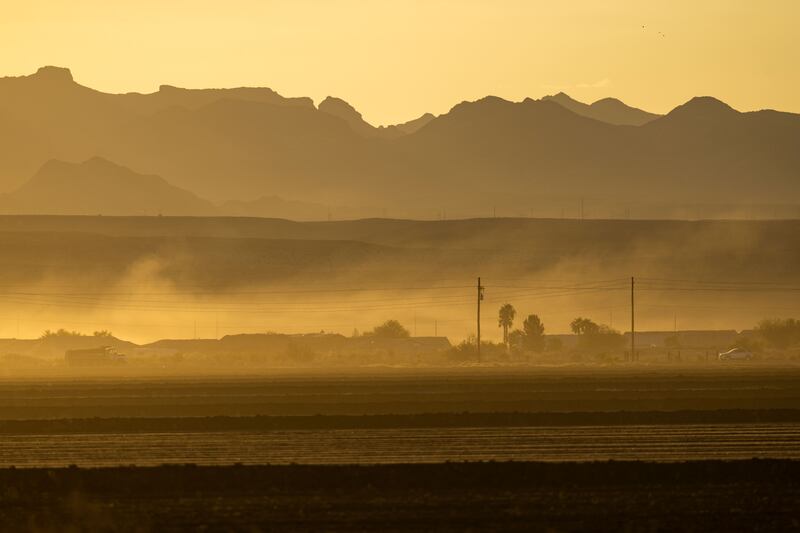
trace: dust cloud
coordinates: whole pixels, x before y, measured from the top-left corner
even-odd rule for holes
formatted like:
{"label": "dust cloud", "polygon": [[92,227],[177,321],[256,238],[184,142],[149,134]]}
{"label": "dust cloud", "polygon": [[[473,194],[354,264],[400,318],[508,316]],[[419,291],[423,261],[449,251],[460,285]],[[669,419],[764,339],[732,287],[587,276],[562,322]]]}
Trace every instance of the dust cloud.
{"label": "dust cloud", "polygon": [[[243,225],[235,231],[188,221],[188,228],[162,227],[160,236],[147,235],[146,224],[132,219],[131,228],[94,225],[92,233],[29,233],[24,246],[11,247],[0,309],[0,351],[10,361],[27,357],[60,360],[68,346],[92,346],[112,339],[120,352],[152,357],[180,357],[201,353],[221,364],[239,348],[201,346],[203,340],[233,339],[248,334],[284,339],[276,345],[239,347],[246,352],[272,351],[277,364],[416,364],[434,361],[446,364],[448,347],[472,340],[477,332],[477,276],[483,279],[481,334],[483,342],[502,343],[497,310],[508,302],[517,312],[510,330],[520,329],[528,315],[538,315],[547,335],[560,337],[568,348],[550,359],[569,361],[571,322],[580,316],[624,334],[631,329],[631,276],[634,280],[636,331],[671,333],[696,330],[748,331],[762,319],[795,316],[800,257],[787,238],[795,228],[795,222],[668,222],[501,219],[419,222],[381,220],[294,224],[290,230]],[[415,348],[372,345],[372,356],[363,336],[388,320],[399,321],[412,339],[427,339]],[[4,232],[0,238],[22,243],[21,233]],[[358,352],[350,360],[340,354]],[[466,356],[449,362],[464,363]]]}

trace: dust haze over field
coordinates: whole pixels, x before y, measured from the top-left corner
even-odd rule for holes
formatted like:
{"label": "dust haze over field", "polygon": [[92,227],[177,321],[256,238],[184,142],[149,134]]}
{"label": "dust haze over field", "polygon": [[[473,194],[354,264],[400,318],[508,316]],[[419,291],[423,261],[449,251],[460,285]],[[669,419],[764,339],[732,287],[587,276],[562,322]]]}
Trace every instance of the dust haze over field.
{"label": "dust haze over field", "polygon": [[640,277],[638,315],[641,330],[673,330],[677,316],[680,329],[748,329],[764,318],[791,315],[796,309],[794,295],[800,258],[791,236],[798,228],[796,222],[665,222],[498,219],[428,222],[366,220],[357,222],[301,223],[247,219],[175,219],[33,218],[4,218],[1,236],[6,254],[4,269],[6,299],[4,337],[15,337],[18,317],[21,338],[60,328],[88,332],[109,329],[122,338],[143,342],[166,338],[217,338],[227,334],[265,331],[297,333],[366,331],[388,319],[397,319],[418,336],[446,335],[455,343],[475,332],[475,278],[481,274],[485,287],[485,339],[499,338],[492,316],[502,303],[513,303],[522,315],[537,313],[544,320],[548,333],[568,333],[570,320],[582,315],[624,331],[629,327],[629,277]]}

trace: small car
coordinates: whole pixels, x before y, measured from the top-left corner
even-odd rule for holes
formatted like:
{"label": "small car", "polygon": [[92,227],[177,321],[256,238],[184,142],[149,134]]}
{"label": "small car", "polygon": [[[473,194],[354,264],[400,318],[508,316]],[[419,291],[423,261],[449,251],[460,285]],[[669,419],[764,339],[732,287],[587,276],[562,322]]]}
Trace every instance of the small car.
{"label": "small car", "polygon": [[748,361],[754,359],[754,354],[747,350],[740,348],[735,348],[718,354],[718,359],[721,361],[740,361],[744,360]]}

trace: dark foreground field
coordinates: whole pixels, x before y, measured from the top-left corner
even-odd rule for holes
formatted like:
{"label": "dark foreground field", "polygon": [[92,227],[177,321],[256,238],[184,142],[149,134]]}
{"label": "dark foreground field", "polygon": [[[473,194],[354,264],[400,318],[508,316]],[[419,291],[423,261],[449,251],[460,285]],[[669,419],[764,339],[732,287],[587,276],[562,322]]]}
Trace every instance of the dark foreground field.
{"label": "dark foreground field", "polygon": [[211,467],[173,466],[146,468],[0,470],[0,530],[45,531],[82,530],[165,531],[175,530],[240,531],[295,530],[318,531],[370,530],[461,531],[465,530],[588,531],[790,531],[800,529],[800,462],[773,460],[750,460],[730,462],[706,461],[671,464],[628,462],[582,463],[448,463],[431,465],[319,466],[292,465]]}
{"label": "dark foreground field", "polygon": [[96,377],[65,376],[49,379],[0,379],[0,420],[23,420],[64,418],[167,417],[365,415],[440,413],[671,411],[692,410],[800,410],[800,369],[795,365],[784,366],[754,365],[718,365],[707,367],[615,367],[412,369],[365,369],[334,372],[311,371],[279,372],[239,376]]}
{"label": "dark foreground field", "polygon": [[[474,370],[338,374],[189,378],[7,380],[0,391],[0,464],[18,468],[0,468],[0,531],[198,531],[490,530],[585,531],[800,531],[800,460],[799,430],[800,392],[797,368],[724,368],[543,370]],[[156,466],[182,463],[196,466]]]}

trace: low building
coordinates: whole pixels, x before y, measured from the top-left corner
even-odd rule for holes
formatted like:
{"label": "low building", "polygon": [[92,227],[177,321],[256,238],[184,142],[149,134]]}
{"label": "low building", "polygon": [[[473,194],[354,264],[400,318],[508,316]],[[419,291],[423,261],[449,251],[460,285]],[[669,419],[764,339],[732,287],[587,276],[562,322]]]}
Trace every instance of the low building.
{"label": "low building", "polygon": [[[680,330],[678,331],[636,331],[635,342],[637,347],[647,347],[651,346],[662,347],[666,346],[666,340],[672,338],[677,339],[678,345],[684,348],[717,348],[729,346],[736,341],[739,336],[738,332],[734,330]],[[623,334],[630,344],[630,331]]]}
{"label": "low building", "polygon": [[65,353],[65,359],[68,365],[73,366],[104,366],[120,364],[125,362],[125,356],[117,352],[112,347],[106,346],[96,348],[67,350]]}

